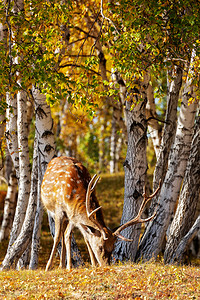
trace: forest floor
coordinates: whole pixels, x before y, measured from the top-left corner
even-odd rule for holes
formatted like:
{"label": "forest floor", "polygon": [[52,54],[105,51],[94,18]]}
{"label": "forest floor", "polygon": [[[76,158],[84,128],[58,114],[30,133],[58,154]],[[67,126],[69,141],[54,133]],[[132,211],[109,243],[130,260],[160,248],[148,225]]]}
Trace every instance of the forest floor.
{"label": "forest floor", "polygon": [[[6,299],[147,299],[200,299],[200,261],[196,260],[188,261],[187,265],[178,266],[172,265],[164,265],[161,257],[159,262],[138,263],[138,264],[129,263],[112,265],[102,268],[92,268],[89,262],[86,247],[79,233],[75,231],[75,237],[84,259],[86,263],[84,267],[77,268],[70,271],[58,269],[59,257],[55,258],[53,270],[47,272],[44,271],[52,246],[52,239],[49,233],[46,214],[43,221],[41,244],[39,258],[39,268],[36,270],[22,270],[18,271],[14,270],[0,272],[0,300]],[[100,203],[103,207],[106,222],[109,227],[113,228],[119,225],[123,207],[124,178],[122,173],[115,175],[101,175],[102,179],[97,186],[97,195]],[[5,242],[0,244],[0,262],[3,260],[6,250],[7,243]]]}

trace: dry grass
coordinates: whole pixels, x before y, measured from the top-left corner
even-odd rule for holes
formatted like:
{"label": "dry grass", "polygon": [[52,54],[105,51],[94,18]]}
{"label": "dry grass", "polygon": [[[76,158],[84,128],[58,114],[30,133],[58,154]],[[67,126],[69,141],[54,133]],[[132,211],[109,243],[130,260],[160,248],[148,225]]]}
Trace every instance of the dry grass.
{"label": "dry grass", "polygon": [[91,267],[85,268],[75,269],[71,271],[55,269],[49,272],[45,273],[43,269],[35,271],[12,271],[0,273],[0,299],[92,299],[200,299],[200,267],[183,267],[167,266],[157,263],[149,263],[147,264],[129,264],[113,266],[109,267],[92,269]]}
{"label": "dry grass", "polygon": [[[40,253],[39,258],[39,269],[34,271],[26,270],[17,271],[13,270],[0,272],[0,299],[86,299],[186,299],[200,299],[200,262],[196,260],[196,266],[166,266],[161,262],[157,262],[134,264],[129,263],[123,264],[113,265],[109,267],[92,269],[88,262],[88,256],[85,245],[80,236],[76,231],[76,238],[87,265],[83,268],[74,269],[70,271],[57,269],[59,257],[55,258],[54,269],[49,272],[45,272],[44,268],[49,256],[52,245],[52,239],[48,231],[46,214],[44,219]],[[103,206],[106,222],[109,227],[113,228],[119,224],[123,206],[123,187],[124,183],[123,174],[110,176],[104,175],[97,187],[97,193],[100,204]],[[5,255],[7,243],[0,243],[0,263]]]}

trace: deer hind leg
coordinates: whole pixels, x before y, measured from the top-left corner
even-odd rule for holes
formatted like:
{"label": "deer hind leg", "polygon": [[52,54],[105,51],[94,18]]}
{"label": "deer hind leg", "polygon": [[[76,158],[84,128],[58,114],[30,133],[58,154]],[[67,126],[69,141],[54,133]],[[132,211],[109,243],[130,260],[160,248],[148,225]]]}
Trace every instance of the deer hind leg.
{"label": "deer hind leg", "polygon": [[86,238],[85,241],[85,242],[87,246],[91,261],[92,266],[95,267],[97,264],[97,260],[91,247],[88,241],[87,240]]}
{"label": "deer hind leg", "polygon": [[65,231],[67,227],[68,223],[68,221],[66,220],[64,220],[62,226],[62,246],[61,250],[60,263],[59,267],[61,268],[65,268],[66,262],[65,264],[66,260],[66,252],[65,237]]}
{"label": "deer hind leg", "polygon": [[61,238],[62,232],[63,215],[63,213],[61,212],[57,212],[56,210],[55,215],[55,232],[54,241],[50,257],[46,266],[46,271],[48,271],[52,266],[54,256],[57,249],[58,244]]}
{"label": "deer hind leg", "polygon": [[67,268],[69,271],[72,267],[71,250],[71,246],[72,232],[74,225],[69,222],[65,231],[65,243],[67,254]]}

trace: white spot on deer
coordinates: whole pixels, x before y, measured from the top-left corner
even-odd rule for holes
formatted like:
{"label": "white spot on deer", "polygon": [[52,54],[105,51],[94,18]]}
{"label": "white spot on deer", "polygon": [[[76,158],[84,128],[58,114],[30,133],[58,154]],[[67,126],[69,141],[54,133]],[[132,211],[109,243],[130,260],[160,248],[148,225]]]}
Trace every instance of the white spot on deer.
{"label": "white spot on deer", "polygon": [[70,178],[70,181],[74,181],[74,179],[72,178]]}
{"label": "white spot on deer", "polygon": [[77,180],[77,184],[81,183],[81,180]]}
{"label": "white spot on deer", "polygon": [[68,182],[67,185],[68,187],[72,187],[71,186]]}
{"label": "white spot on deer", "polygon": [[67,198],[70,199],[70,195],[66,195]]}

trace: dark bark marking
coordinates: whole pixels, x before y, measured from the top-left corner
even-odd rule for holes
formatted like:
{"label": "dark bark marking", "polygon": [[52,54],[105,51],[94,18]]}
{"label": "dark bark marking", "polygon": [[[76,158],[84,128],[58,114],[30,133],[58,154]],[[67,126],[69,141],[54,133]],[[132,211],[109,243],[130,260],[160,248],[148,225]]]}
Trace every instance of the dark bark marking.
{"label": "dark bark marking", "polygon": [[127,160],[125,160],[124,164],[123,162],[123,167],[127,167],[131,172],[131,167]]}

